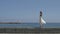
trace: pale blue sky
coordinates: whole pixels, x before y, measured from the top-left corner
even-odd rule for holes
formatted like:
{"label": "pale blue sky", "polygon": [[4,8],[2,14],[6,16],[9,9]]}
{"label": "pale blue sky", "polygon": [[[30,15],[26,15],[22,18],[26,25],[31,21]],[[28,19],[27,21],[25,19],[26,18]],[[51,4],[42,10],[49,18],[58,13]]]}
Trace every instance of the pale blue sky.
{"label": "pale blue sky", "polygon": [[[0,0],[0,21],[14,21],[20,20],[22,22],[39,22],[39,14],[41,7],[42,9],[42,10],[44,14],[43,15],[43,19],[44,17],[45,21],[50,22],[60,22],[60,0]],[[3,19],[4,19],[5,20],[3,20]]]}

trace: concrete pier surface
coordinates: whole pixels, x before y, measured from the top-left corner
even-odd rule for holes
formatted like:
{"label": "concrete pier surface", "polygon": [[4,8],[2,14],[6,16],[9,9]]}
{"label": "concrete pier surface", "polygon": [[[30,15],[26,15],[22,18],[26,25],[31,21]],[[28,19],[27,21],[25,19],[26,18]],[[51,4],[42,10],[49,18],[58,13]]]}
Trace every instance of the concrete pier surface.
{"label": "concrete pier surface", "polygon": [[0,33],[1,34],[60,34],[60,33]]}
{"label": "concrete pier surface", "polygon": [[60,28],[45,28],[41,30],[40,28],[29,29],[25,28],[0,28],[0,33],[4,34],[4,33],[8,34],[6,33],[14,33],[12,34],[17,33],[19,34],[20,33],[24,34],[27,33],[31,34],[30,33],[36,34],[36,33],[40,34],[38,33],[44,34],[51,33],[55,33],[59,34],[60,32]]}

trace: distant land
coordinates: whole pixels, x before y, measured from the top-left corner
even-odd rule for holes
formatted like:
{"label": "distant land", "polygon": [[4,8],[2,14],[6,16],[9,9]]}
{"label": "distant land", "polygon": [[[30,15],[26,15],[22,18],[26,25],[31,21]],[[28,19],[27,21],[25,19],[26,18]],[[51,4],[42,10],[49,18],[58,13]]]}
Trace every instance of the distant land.
{"label": "distant land", "polygon": [[23,22],[0,22],[0,24],[21,24]]}

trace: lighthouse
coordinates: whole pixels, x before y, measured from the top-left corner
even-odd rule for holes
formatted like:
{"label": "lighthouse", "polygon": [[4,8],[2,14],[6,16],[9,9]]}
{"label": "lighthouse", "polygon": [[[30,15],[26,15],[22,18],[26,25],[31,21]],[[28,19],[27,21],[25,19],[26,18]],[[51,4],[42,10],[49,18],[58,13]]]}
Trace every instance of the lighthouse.
{"label": "lighthouse", "polygon": [[46,23],[43,19],[42,17],[43,15],[42,11],[40,11],[40,28],[42,29],[43,28],[43,24],[47,24]]}

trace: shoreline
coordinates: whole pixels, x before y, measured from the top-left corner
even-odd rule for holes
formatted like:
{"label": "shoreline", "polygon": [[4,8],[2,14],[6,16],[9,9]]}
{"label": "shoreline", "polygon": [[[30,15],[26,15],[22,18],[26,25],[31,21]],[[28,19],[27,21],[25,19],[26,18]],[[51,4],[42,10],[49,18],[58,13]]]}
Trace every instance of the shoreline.
{"label": "shoreline", "polygon": [[42,30],[39,28],[30,29],[26,28],[0,28],[0,33],[60,33],[60,28],[43,28]]}

